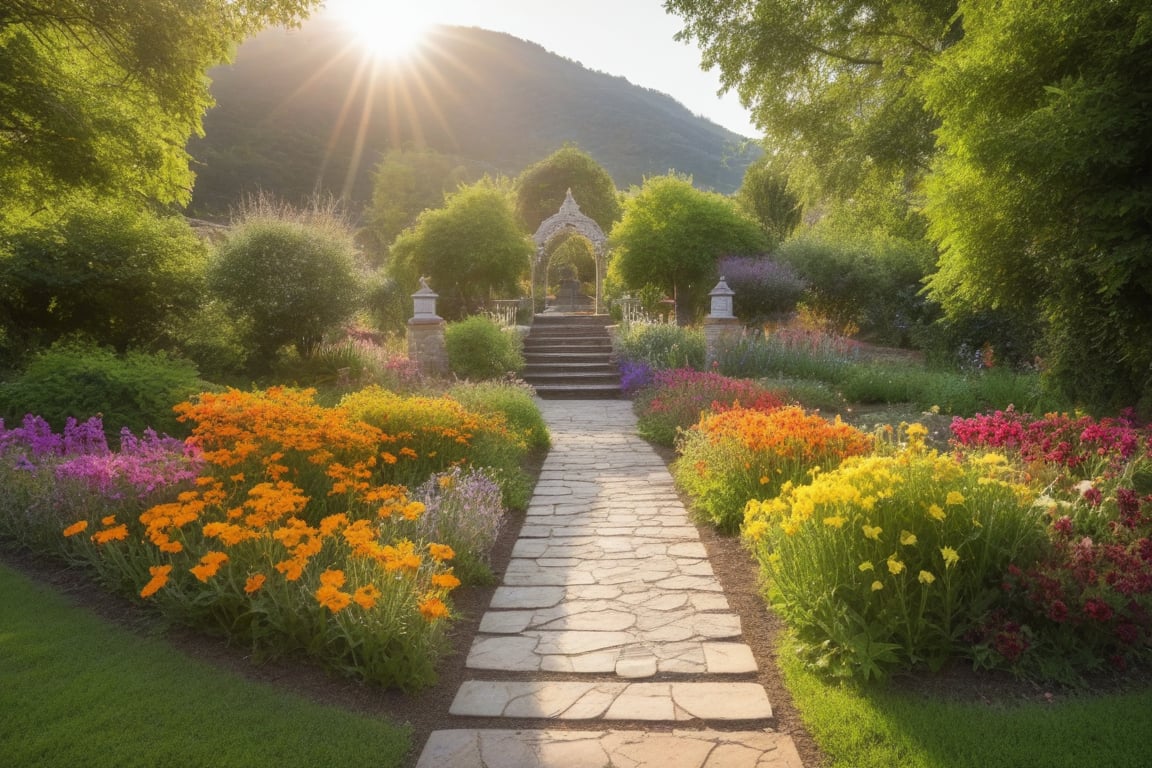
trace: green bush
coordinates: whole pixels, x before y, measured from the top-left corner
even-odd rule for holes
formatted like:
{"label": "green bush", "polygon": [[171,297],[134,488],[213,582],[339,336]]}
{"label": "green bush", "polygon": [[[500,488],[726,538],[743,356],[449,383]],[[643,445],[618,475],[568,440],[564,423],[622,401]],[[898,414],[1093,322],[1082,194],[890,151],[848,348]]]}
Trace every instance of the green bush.
{"label": "green bush", "polygon": [[464,320],[448,324],[445,331],[445,343],[450,371],[457,376],[476,381],[502,377],[509,373],[517,373],[524,368],[521,339],[514,331],[506,331],[484,316],[473,316]]}
{"label": "green bush", "polygon": [[502,414],[506,420],[509,430],[524,436],[529,449],[547,449],[551,444],[548,428],[533,397],[531,389],[525,385],[506,382],[468,382],[455,385],[447,393],[473,412],[490,415]]}
{"label": "green bush", "polygon": [[876,342],[904,346],[910,343],[913,329],[922,323],[928,310],[927,303],[919,294],[926,264],[931,261],[931,248],[924,243],[880,234],[871,235],[847,234],[830,229],[826,231],[809,231],[784,243],[775,257],[794,268],[809,285],[803,300],[805,305],[840,331],[857,327],[863,337]]}
{"label": "green bush", "polygon": [[632,362],[643,362],[653,369],[691,368],[702,371],[705,363],[705,345],[702,330],[669,324],[630,323],[618,329],[614,341],[615,352],[621,360]]}
{"label": "green bush", "polygon": [[1043,543],[1043,518],[1031,508],[1034,496],[1026,487],[1014,485],[1006,458],[992,454],[959,460],[924,450],[925,428],[916,424],[908,429],[908,446],[902,453],[849,459],[832,471],[817,475],[811,484],[789,487],[778,498],[748,503],[742,534],[760,563],[771,600],[800,638],[808,664],[832,674],[870,679],[926,664],[936,668],[962,649],[963,638],[995,598],[1009,563],[1028,564],[1040,553]]}
{"label": "green bush", "polygon": [[108,349],[89,345],[61,343],[35,356],[19,377],[0,385],[0,415],[7,423],[15,423],[28,413],[39,415],[57,429],[62,429],[69,416],[82,420],[101,414],[105,430],[110,437],[116,437],[124,426],[139,434],[148,428],[175,436],[187,435],[188,429],[176,420],[173,407],[193,394],[213,387],[201,379],[193,363],[160,354],[133,352],[120,356]]}
{"label": "green bush", "polygon": [[261,200],[247,208],[219,247],[209,275],[210,288],[238,318],[245,318],[251,371],[262,374],[269,370],[282,346],[292,344],[301,358],[309,357],[327,333],[352,316],[360,306],[363,278],[357,260],[357,252],[350,227],[330,208],[316,208],[302,212]]}
{"label": "green bush", "polygon": [[6,327],[7,347],[21,346],[16,352],[48,346],[62,338],[79,334],[122,351],[133,345],[167,345],[181,325],[193,315],[203,300],[207,249],[182,218],[161,216],[117,203],[76,202],[67,206],[62,215],[11,235],[0,257],[0,285],[4,285],[4,309],[0,311],[0,324]]}

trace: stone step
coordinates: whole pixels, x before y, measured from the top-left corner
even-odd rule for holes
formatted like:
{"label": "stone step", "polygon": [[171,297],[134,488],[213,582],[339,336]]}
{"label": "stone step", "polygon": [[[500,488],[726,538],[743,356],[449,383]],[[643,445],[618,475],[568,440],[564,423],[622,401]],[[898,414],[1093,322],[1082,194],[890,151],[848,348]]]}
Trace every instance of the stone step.
{"label": "stone step", "polygon": [[576,347],[588,347],[612,349],[611,340],[607,337],[582,336],[560,337],[535,337],[529,336],[524,339],[524,349],[531,349],[551,347],[557,352]]}
{"label": "stone step", "polygon": [[612,360],[611,352],[597,351],[566,351],[544,352],[534,350],[530,351],[526,350],[524,356],[529,364],[538,363],[543,364],[550,363],[565,364],[569,363],[590,362],[600,363],[606,360]]}
{"label": "stone step", "polygon": [[668,732],[625,730],[588,731],[565,730],[458,729],[433,731],[418,761],[417,768],[604,768],[608,766],[657,766],[661,768],[804,768],[791,737],[784,734],[763,730],[745,731],[675,730]]}
{"label": "stone step", "polygon": [[545,385],[533,385],[537,395],[543,399],[559,400],[563,399],[572,400],[598,400],[617,399],[621,397],[621,392],[618,384],[610,385],[594,385],[586,384],[564,385],[549,384]]}
{"label": "stone step", "polygon": [[604,314],[576,313],[538,313],[533,316],[533,326],[576,325],[590,325],[607,326],[615,324],[610,315]]}
{"label": "stone step", "polygon": [[522,718],[546,718],[564,721],[569,720],[682,722],[693,721],[751,721],[772,719],[772,710],[765,688],[755,682],[689,682],[543,681],[468,681],[461,684],[448,713],[459,716]]}
{"label": "stone step", "polygon": [[581,374],[594,374],[611,376],[618,380],[620,374],[619,367],[609,359],[604,359],[589,361],[580,361],[564,362],[552,360],[542,361],[535,358],[526,358],[526,364],[522,372],[521,377],[527,380],[531,377],[538,376]]}

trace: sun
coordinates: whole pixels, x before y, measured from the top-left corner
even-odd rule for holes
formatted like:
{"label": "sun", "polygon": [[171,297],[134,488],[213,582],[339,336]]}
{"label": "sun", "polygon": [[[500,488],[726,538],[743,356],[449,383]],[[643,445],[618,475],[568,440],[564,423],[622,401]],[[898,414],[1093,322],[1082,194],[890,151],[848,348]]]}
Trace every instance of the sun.
{"label": "sun", "polygon": [[327,12],[345,24],[356,43],[374,57],[388,59],[402,59],[412,54],[420,47],[432,22],[427,12],[419,6],[418,1],[398,2],[394,0],[327,0],[325,7]]}

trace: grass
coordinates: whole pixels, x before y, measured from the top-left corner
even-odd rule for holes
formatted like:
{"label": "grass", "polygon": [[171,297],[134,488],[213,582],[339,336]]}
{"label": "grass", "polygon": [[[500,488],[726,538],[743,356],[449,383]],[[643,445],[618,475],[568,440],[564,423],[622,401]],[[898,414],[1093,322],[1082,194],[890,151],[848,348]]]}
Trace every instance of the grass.
{"label": "grass", "polygon": [[133,634],[79,610],[52,591],[0,565],[0,743],[5,765],[47,768],[150,767],[279,768],[361,764],[368,754],[373,766],[399,766],[412,746],[406,727],[324,706],[249,681],[241,680],[195,660],[176,655],[163,642]]}
{"label": "grass", "polygon": [[1149,764],[1147,734],[1152,732],[1152,691],[1063,698],[1050,703],[979,704],[944,700],[824,680],[804,666],[785,639],[778,655],[785,682],[808,730],[828,758],[828,768],[1078,768],[1097,766],[1142,768]]}

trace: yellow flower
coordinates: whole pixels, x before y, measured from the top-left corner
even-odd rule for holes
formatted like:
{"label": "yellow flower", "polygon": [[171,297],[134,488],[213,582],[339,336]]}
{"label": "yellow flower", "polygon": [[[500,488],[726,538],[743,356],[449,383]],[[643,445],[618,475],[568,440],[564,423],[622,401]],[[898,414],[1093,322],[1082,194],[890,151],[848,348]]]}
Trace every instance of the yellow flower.
{"label": "yellow flower", "polygon": [[847,520],[845,517],[838,515],[824,518],[823,521],[824,525],[838,529],[842,528],[846,524]]}
{"label": "yellow flower", "polygon": [[745,525],[743,534],[745,538],[755,541],[759,541],[768,528],[768,524],[763,520],[757,519]]}
{"label": "yellow flower", "polygon": [[929,516],[938,521],[942,521],[946,518],[946,514],[942,508],[937,504],[931,504],[927,511]]}
{"label": "yellow flower", "polygon": [[905,570],[905,565],[902,561],[898,560],[893,557],[889,557],[886,562],[889,572],[894,575],[898,575]]}
{"label": "yellow flower", "polygon": [[760,485],[764,485],[770,482],[770,478],[767,476],[761,476],[759,479]]}
{"label": "yellow flower", "polygon": [[951,547],[941,547],[940,552],[945,562],[947,568],[956,564],[959,560],[958,552]]}
{"label": "yellow flower", "polygon": [[445,474],[439,477],[437,482],[439,486],[442,490],[446,490],[450,489],[453,485],[453,476]]}
{"label": "yellow flower", "polygon": [[959,505],[963,505],[965,502],[965,497],[959,491],[950,491],[947,495],[946,502],[946,506]]}
{"label": "yellow flower", "polygon": [[63,534],[66,537],[70,537],[86,530],[88,526],[88,520],[81,520],[71,525],[64,529]]}
{"label": "yellow flower", "polygon": [[874,566],[871,561],[863,561],[858,567],[861,572],[874,571]]}
{"label": "yellow flower", "polygon": [[251,594],[260,590],[263,586],[266,580],[265,574],[259,573],[247,577],[244,593]]}
{"label": "yellow flower", "polygon": [[862,528],[863,533],[866,538],[878,541],[883,529],[877,526],[863,525]]}
{"label": "yellow flower", "polygon": [[872,583],[871,588],[872,591],[877,591],[882,590],[884,586],[882,582],[877,580]]}
{"label": "yellow flower", "polygon": [[932,584],[935,580],[935,576],[931,572],[924,570],[920,570],[918,577],[919,582],[923,584],[928,585]]}

